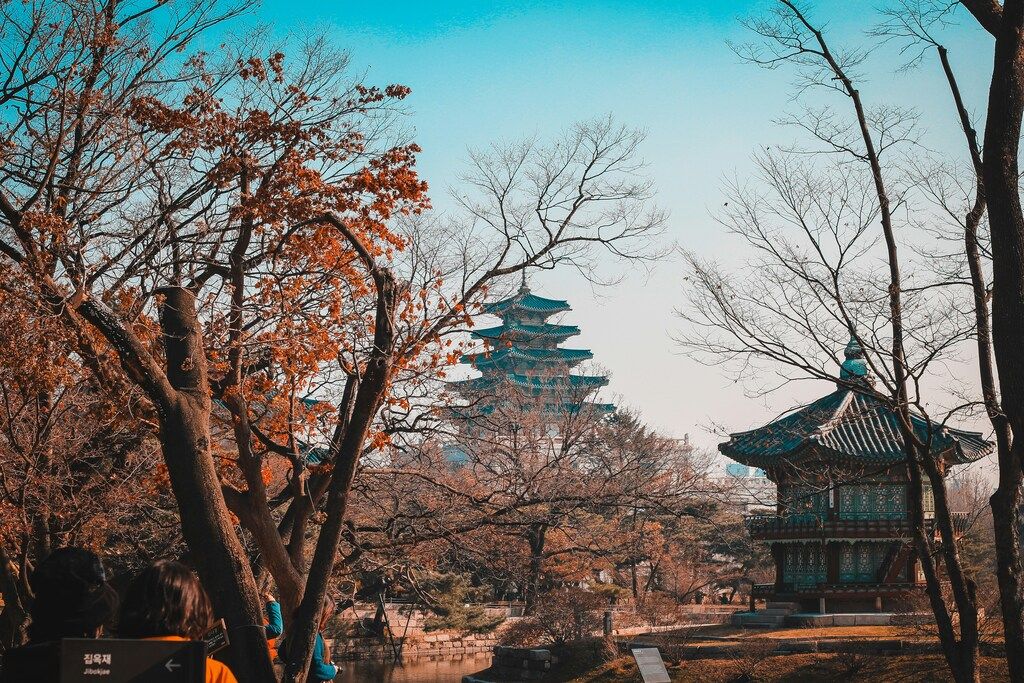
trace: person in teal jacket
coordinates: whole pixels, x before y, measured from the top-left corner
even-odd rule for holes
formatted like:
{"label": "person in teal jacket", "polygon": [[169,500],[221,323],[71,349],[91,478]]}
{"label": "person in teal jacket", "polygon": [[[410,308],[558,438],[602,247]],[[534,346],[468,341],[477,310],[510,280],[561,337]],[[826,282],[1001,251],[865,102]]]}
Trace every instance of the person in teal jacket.
{"label": "person in teal jacket", "polygon": [[265,629],[268,640],[275,639],[281,635],[283,631],[283,621],[281,608],[279,604],[271,593],[267,592],[264,594],[265,604],[265,614],[266,622]]}
{"label": "person in teal jacket", "polygon": [[[334,604],[326,599],[318,622],[318,631],[315,637],[311,663],[308,676],[309,680],[323,682],[332,681],[342,669],[330,661],[330,654],[323,639],[322,632],[334,611]],[[278,657],[286,662],[287,656],[287,649],[291,647],[286,636],[278,646]]]}

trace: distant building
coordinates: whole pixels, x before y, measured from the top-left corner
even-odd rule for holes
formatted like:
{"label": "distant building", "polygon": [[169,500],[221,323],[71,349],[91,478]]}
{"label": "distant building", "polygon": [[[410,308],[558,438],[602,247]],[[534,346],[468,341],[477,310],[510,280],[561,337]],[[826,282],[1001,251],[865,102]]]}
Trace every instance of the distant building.
{"label": "distant building", "polygon": [[483,350],[463,356],[462,361],[479,372],[479,376],[450,383],[464,401],[450,410],[463,437],[461,443],[445,447],[446,460],[458,467],[469,460],[470,443],[479,438],[505,435],[513,439],[523,436],[522,430],[530,429],[550,443],[550,448],[557,448],[560,441],[560,425],[566,416],[590,413],[599,418],[614,412],[614,405],[595,401],[596,393],[609,382],[606,376],[573,372],[579,364],[594,357],[588,349],[563,348],[562,343],[581,332],[577,326],[548,322],[551,317],[572,310],[567,301],[542,297],[531,292],[524,281],[518,292],[511,297],[486,304],[482,312],[501,318],[501,324],[473,331],[472,336],[486,345]]}
{"label": "distant building", "polygon": [[768,478],[764,470],[739,463],[732,462],[725,465],[725,476],[717,481],[718,485],[728,496],[728,503],[738,508],[744,513],[749,513],[774,508],[777,500],[775,483]]}
{"label": "distant building", "polygon": [[464,356],[462,360],[481,373],[479,377],[453,382],[453,386],[472,406],[466,409],[466,417],[472,417],[475,407],[482,413],[490,413],[494,409],[493,398],[501,396],[502,390],[513,389],[518,395],[532,398],[535,406],[547,412],[577,411],[586,406],[604,413],[612,412],[615,406],[590,402],[594,392],[608,383],[607,377],[598,375],[573,374],[571,370],[582,362],[594,358],[591,350],[564,348],[560,344],[581,332],[577,326],[549,323],[549,317],[572,310],[566,301],[541,297],[532,293],[525,283],[514,296],[484,305],[483,312],[501,317],[501,325],[473,331],[472,336],[488,345],[485,350]]}

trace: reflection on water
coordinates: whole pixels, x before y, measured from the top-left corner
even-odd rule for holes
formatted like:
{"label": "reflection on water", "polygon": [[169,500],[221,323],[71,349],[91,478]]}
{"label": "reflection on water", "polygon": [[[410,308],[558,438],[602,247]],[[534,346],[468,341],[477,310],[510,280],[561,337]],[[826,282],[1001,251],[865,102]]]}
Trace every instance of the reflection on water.
{"label": "reflection on water", "polygon": [[459,683],[464,675],[474,673],[487,668],[491,662],[491,654],[487,652],[447,656],[407,658],[400,664],[366,660],[338,662],[345,669],[334,681],[344,683]]}

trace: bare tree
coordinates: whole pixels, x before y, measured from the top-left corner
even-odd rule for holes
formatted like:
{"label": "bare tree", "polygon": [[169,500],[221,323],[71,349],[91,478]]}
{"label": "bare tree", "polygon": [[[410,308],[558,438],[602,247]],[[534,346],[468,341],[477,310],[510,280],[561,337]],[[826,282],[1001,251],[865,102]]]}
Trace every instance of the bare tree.
{"label": "bare tree", "polygon": [[[904,275],[895,212],[907,202],[907,186],[898,164],[889,160],[894,149],[913,138],[914,114],[887,106],[868,108],[854,80],[865,53],[833,51],[822,32],[795,3],[781,0],[768,16],[747,22],[762,42],[738,48],[742,57],[769,68],[795,64],[801,92],[816,88],[841,95],[850,108],[851,119],[832,109],[807,110],[790,120],[818,143],[819,158],[788,152],[765,152],[758,160],[767,194],[736,190],[723,220],[762,256],[756,282],[735,283],[695,257],[689,259],[695,301],[691,312],[684,315],[697,331],[682,340],[689,348],[721,360],[766,359],[798,372],[780,377],[831,377],[828,366],[843,337],[852,334],[868,355],[868,363],[881,385],[866,391],[886,402],[899,417],[910,484],[910,513],[914,544],[925,575],[928,594],[949,666],[956,680],[977,681],[978,634],[976,590],[960,559],[944,482],[944,467],[931,453],[935,424],[943,425],[955,410],[934,422],[929,417],[921,383],[933,363],[949,355],[974,329],[949,313],[938,290]],[[937,543],[925,522],[922,502],[926,481],[935,493]],[[952,589],[956,622],[944,600],[938,571],[940,562]],[[923,435],[914,423],[920,415],[928,426]],[[869,265],[873,258],[884,265],[880,272]]]}
{"label": "bare tree", "polygon": [[[398,217],[426,210],[425,186],[413,169],[417,150],[394,125],[398,102],[409,93],[403,86],[369,87],[346,75],[347,59],[316,38],[296,46],[296,57],[276,50],[258,36],[237,49],[228,46],[218,59],[189,51],[192,40],[248,7],[217,8],[212,2],[84,5],[56,1],[4,9],[3,56],[13,68],[0,101],[4,108],[0,248],[6,265],[29,283],[25,295],[61,319],[85,361],[110,390],[126,382],[144,393],[143,416],[156,426],[186,540],[201,578],[232,630],[231,666],[242,680],[271,678],[256,584],[231,513],[248,532],[289,607],[296,605],[286,679],[295,681],[307,669],[315,631],[314,616],[326,593],[345,526],[349,492],[362,458],[404,427],[396,416],[377,422],[395,382],[422,382],[448,360],[448,338],[463,329],[488,286],[525,269],[570,264],[591,273],[589,259],[602,248],[619,257],[643,258],[664,217],[650,206],[651,193],[636,152],[642,136],[606,120],[578,125],[553,145],[533,143],[475,157],[476,194],[463,198],[469,221],[453,257],[435,256],[415,231],[404,236],[392,229]],[[311,437],[319,428],[329,434],[319,470],[307,468]],[[289,472],[288,484],[272,495],[266,484],[283,462]],[[213,413],[227,413],[226,429],[211,430]],[[448,280],[436,272],[436,263],[455,270]],[[323,512],[322,523],[314,533],[309,520]],[[311,559],[303,549],[316,537]]]}
{"label": "bare tree", "polygon": [[[960,123],[970,164],[963,176],[971,179],[970,187],[962,187],[954,172],[938,170],[923,175],[925,191],[961,234],[967,273],[954,274],[969,283],[973,291],[973,314],[983,402],[996,438],[998,461],[998,486],[990,501],[996,540],[995,547],[1007,661],[1013,679],[1024,677],[1024,589],[1022,585],[1020,530],[1021,485],[1024,480],[1019,452],[1014,449],[1013,411],[1004,407],[1007,395],[1000,385],[1008,379],[994,363],[993,315],[990,307],[996,282],[990,290],[990,264],[995,262],[995,254],[988,247],[985,220],[989,202],[986,173],[992,173],[996,182],[998,222],[1005,231],[1008,219],[1020,206],[1015,176],[1010,186],[1005,185],[1002,164],[1016,164],[1011,158],[987,164],[988,155],[1000,155],[1000,147],[982,149],[947,49],[937,37],[939,31],[951,22],[956,6],[949,3],[901,1],[885,13],[885,21],[874,31],[877,35],[902,42],[904,51],[913,50],[911,65],[917,65],[930,53],[936,57],[949,86],[953,106]],[[963,2],[964,6],[979,19],[991,22],[984,27],[991,32],[1002,15],[997,4]],[[998,138],[1007,122],[1004,111],[992,112],[993,135]],[[993,78],[993,93],[998,79],[1007,78],[1007,67],[998,59]]]}

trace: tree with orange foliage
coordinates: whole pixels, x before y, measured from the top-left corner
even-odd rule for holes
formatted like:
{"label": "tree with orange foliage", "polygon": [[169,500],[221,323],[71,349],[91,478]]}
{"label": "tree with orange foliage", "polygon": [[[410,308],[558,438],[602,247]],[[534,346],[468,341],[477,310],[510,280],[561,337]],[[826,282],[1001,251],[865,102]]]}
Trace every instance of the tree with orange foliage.
{"label": "tree with orange foliage", "polygon": [[105,550],[112,571],[126,571],[176,548],[173,501],[165,501],[159,490],[147,490],[139,485],[158,463],[155,433],[139,415],[147,412],[137,389],[125,382],[114,391],[103,391],[93,373],[81,363],[76,341],[48,310],[30,307],[16,280],[0,275],[0,326],[4,341],[4,353],[0,355],[0,514],[5,522],[0,529],[0,650],[21,644],[27,622],[27,610],[34,599],[27,580],[34,566],[57,546],[76,545]]}
{"label": "tree with orange foliage", "polygon": [[[583,264],[595,247],[636,257],[663,217],[646,208],[650,188],[639,176],[635,152],[641,136],[605,121],[579,127],[553,146],[524,145],[503,156],[478,156],[480,201],[464,199],[474,237],[435,244],[421,222],[405,233],[391,226],[427,208],[426,187],[414,171],[415,144],[389,138],[398,102],[409,93],[403,86],[369,87],[346,75],[346,58],[316,38],[298,46],[292,58],[254,38],[243,48],[224,47],[216,60],[189,47],[195,38],[245,9],[196,0],[182,3],[110,1],[98,6],[53,0],[7,10],[1,50],[18,75],[2,86],[2,182],[0,186],[0,251],[6,268],[25,283],[26,300],[55,314],[106,391],[129,381],[145,398],[195,567],[231,632],[230,664],[241,680],[271,680],[256,582],[236,530],[236,521],[249,532],[287,607],[296,606],[286,679],[297,680],[308,666],[318,608],[326,594],[345,525],[349,494],[361,458],[407,427],[381,428],[379,409],[410,410],[415,388],[393,394],[396,385],[425,387],[457,354],[451,336],[470,323],[469,315],[490,284],[528,268]],[[308,469],[312,436],[325,429],[329,434],[319,467]],[[287,465],[288,484],[272,495],[267,488],[281,462]],[[213,417],[223,418],[224,431],[211,428]],[[316,538],[311,559],[305,543]]]}
{"label": "tree with orange foliage", "polygon": [[[293,293],[318,285],[320,294],[336,288],[336,298],[321,298],[319,348],[283,350],[281,356],[301,362],[335,340],[342,299],[352,288],[363,297],[374,286],[383,293],[378,317],[387,318],[395,292],[383,274],[368,287],[363,266],[390,247],[383,223],[394,209],[421,205],[424,187],[411,169],[414,147],[404,144],[376,151],[355,123],[407,92],[400,86],[381,91],[348,82],[327,50],[311,44],[293,78],[286,75],[279,52],[264,59],[241,54],[207,69],[205,55],[177,58],[198,35],[240,11],[208,4],[112,2],[94,6],[60,2],[6,8],[3,52],[25,81],[9,80],[0,98],[4,109],[0,245],[8,271],[24,282],[28,300],[58,315],[82,356],[109,375],[126,377],[144,393],[158,430],[167,471],[195,566],[232,632],[231,665],[242,680],[269,680],[273,676],[262,630],[262,605],[224,498],[211,444],[210,417],[213,398],[230,407],[239,432],[246,429],[244,403],[247,391],[265,398],[267,387],[244,381],[251,359],[244,346],[293,323]],[[370,393],[357,396],[353,438],[360,442],[382,393],[386,370],[370,358],[359,384]],[[237,460],[252,499],[260,496],[261,466],[248,440],[237,439]],[[311,339],[308,328],[283,339]],[[247,313],[263,328],[243,327]]]}

